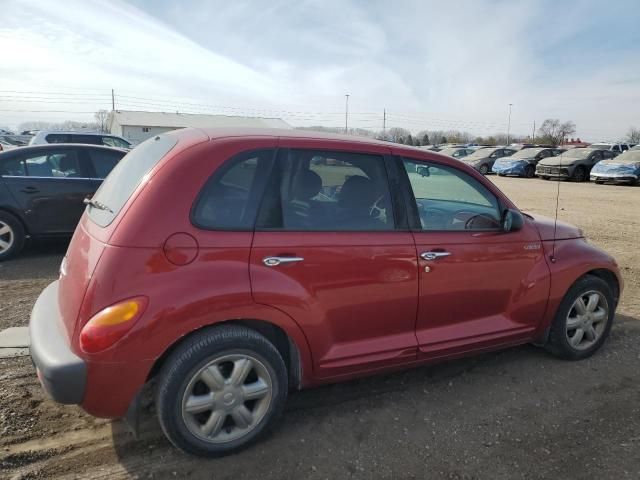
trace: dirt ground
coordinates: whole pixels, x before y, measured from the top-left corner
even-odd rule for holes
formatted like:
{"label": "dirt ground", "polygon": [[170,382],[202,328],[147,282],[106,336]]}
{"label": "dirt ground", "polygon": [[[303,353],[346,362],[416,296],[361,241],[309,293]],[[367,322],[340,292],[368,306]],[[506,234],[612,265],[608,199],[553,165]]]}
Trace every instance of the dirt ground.
{"label": "dirt ground", "polygon": [[[246,451],[223,459],[205,461],[183,455],[170,446],[161,433],[151,405],[145,412],[141,440],[134,440],[122,423],[93,419],[75,407],[57,405],[44,396],[28,358],[0,360],[0,478],[99,478],[332,479],[415,478],[472,479],[595,478],[640,479],[640,256],[640,188],[561,183],[559,219],[582,226],[590,240],[610,251],[619,261],[627,284],[609,341],[596,356],[581,362],[560,362],[536,347],[526,346],[391,375],[374,377],[292,394],[281,423],[266,440]],[[29,312],[39,292],[54,278],[66,247],[64,241],[33,245],[20,258],[0,264],[0,329],[27,324]],[[553,216],[557,184],[551,181],[493,178],[500,188],[523,210]]]}

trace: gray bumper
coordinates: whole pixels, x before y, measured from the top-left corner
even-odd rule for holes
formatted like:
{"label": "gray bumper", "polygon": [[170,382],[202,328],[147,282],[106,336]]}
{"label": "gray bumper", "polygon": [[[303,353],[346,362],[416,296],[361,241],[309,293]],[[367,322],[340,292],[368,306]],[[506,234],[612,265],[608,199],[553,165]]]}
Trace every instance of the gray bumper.
{"label": "gray bumper", "polygon": [[38,376],[45,391],[57,402],[67,404],[79,404],[84,396],[86,377],[86,366],[84,361],[72,352],[61,330],[62,326],[61,316],[58,307],[58,281],[51,284],[40,294],[32,311],[29,325],[31,358],[38,372]]}

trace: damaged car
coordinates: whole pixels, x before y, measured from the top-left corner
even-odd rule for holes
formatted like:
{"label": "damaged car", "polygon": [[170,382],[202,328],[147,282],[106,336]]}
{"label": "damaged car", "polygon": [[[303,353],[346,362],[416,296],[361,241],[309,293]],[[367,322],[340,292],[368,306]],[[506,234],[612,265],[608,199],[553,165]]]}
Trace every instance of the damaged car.
{"label": "damaged car", "polygon": [[524,148],[510,156],[496,160],[491,170],[501,176],[512,175],[529,178],[535,177],[535,170],[536,166],[540,160],[557,155],[565,150],[560,149],[544,148]]}
{"label": "damaged car", "polygon": [[550,178],[563,179],[571,179],[578,182],[588,181],[591,170],[595,164],[603,160],[614,158],[614,152],[607,150],[602,150],[590,148],[576,148],[565,152],[558,156],[546,158],[540,161],[536,168],[536,175],[548,181]]}

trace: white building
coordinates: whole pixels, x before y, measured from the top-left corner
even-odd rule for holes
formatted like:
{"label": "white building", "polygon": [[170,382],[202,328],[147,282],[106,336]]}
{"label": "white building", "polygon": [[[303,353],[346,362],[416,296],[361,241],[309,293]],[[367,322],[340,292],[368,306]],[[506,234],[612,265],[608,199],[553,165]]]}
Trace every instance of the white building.
{"label": "white building", "polygon": [[219,115],[192,114],[161,112],[114,110],[110,113],[108,125],[111,134],[121,136],[136,144],[141,142],[152,136],[171,130],[188,127],[204,128],[212,127],[287,128],[292,127],[281,119],[275,118],[247,117]]}

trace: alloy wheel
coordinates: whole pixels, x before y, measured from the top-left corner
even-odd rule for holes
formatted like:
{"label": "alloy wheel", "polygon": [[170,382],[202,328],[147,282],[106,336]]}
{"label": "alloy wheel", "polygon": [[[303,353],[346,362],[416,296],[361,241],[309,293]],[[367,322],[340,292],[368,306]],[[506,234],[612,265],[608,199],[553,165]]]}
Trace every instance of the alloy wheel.
{"label": "alloy wheel", "polygon": [[246,353],[223,355],[210,361],[191,378],[184,393],[182,403],[182,415],[186,426],[193,435],[207,442],[214,443],[225,443],[239,439],[251,432],[262,421],[269,409],[273,393],[273,383],[269,372],[263,363],[253,356]]}
{"label": "alloy wheel", "polygon": [[0,254],[1,254],[7,251],[11,248],[13,244],[15,239],[15,235],[10,225],[0,220]]}
{"label": "alloy wheel", "polygon": [[574,302],[567,316],[566,323],[566,337],[568,342],[571,347],[577,350],[584,350],[589,348],[595,344],[602,336],[605,331],[609,318],[609,307],[606,299],[604,295],[597,291],[589,291],[580,295]]}

